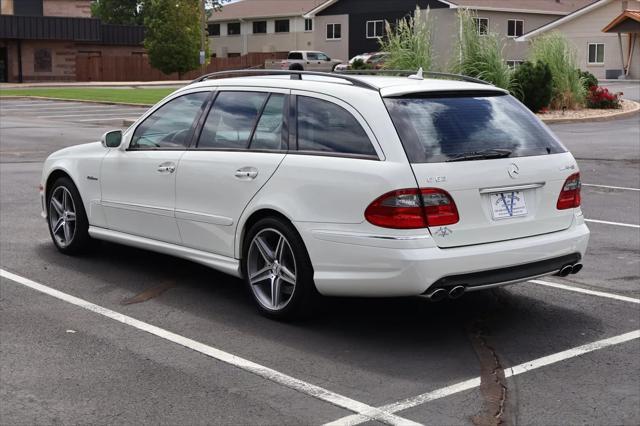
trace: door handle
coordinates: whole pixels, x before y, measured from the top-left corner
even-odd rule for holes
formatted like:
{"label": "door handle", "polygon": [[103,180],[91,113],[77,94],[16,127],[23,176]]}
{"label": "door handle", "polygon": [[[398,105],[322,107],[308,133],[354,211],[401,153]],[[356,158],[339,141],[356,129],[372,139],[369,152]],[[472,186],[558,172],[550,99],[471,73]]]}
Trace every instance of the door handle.
{"label": "door handle", "polygon": [[258,175],[258,171],[256,168],[250,167],[244,167],[235,171],[235,172],[234,176],[239,179],[244,180],[251,180],[255,179]]}
{"label": "door handle", "polygon": [[176,168],[175,163],[170,162],[167,162],[160,164],[157,169],[158,173],[174,173]]}

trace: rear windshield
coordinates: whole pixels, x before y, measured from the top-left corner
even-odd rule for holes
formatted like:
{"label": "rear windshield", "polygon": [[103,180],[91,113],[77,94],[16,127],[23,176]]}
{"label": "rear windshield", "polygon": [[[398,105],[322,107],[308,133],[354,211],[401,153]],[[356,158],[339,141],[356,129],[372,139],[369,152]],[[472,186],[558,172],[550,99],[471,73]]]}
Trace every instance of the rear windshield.
{"label": "rear windshield", "polygon": [[427,163],[451,161],[461,161],[488,158],[534,156],[566,152],[565,148],[545,127],[538,122],[530,111],[510,95],[480,96],[419,97],[385,98],[386,105],[411,163]]}

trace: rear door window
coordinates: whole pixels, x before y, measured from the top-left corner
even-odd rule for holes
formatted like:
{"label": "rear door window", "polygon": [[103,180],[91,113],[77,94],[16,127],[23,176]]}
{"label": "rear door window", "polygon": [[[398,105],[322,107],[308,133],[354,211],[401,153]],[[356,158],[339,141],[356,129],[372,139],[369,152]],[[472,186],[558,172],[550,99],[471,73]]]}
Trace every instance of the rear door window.
{"label": "rear door window", "polygon": [[204,124],[198,143],[197,149],[247,149],[253,130],[256,125],[259,114],[266,102],[269,94],[262,92],[223,91],[218,94]]}
{"label": "rear door window", "polygon": [[518,157],[544,155],[565,152],[565,148],[547,129],[536,120],[534,115],[512,96],[506,95],[455,95],[438,97],[431,94],[423,97],[417,96],[412,97],[386,98],[385,103],[411,163],[428,163],[474,159],[505,157]]}
{"label": "rear door window", "polygon": [[315,98],[303,96],[297,96],[297,124],[298,150],[302,151],[340,155],[349,155],[378,158],[376,152],[368,136],[360,124],[352,114],[340,106],[331,102]]}

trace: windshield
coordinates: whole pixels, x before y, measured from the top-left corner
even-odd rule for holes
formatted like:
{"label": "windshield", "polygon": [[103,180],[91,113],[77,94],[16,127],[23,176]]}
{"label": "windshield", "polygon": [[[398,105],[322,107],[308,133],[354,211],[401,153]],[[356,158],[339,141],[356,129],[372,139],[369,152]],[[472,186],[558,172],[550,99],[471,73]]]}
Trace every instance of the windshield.
{"label": "windshield", "polygon": [[543,155],[566,152],[562,145],[535,117],[530,111],[510,95],[483,95],[474,95],[431,97],[414,97],[386,98],[385,102],[403,145],[411,163],[427,163],[451,161],[467,161],[494,158],[517,157]]}

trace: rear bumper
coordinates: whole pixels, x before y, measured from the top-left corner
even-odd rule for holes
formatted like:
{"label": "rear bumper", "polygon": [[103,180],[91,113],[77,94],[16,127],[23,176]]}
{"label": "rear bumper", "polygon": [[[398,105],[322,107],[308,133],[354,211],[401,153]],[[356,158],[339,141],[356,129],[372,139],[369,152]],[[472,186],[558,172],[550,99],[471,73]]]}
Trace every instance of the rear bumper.
{"label": "rear bumper", "polygon": [[517,282],[557,272],[566,263],[574,263],[584,257],[590,233],[579,214],[573,225],[566,230],[527,238],[463,247],[443,249],[437,247],[429,236],[419,235],[412,236],[404,235],[396,239],[392,236],[363,238],[360,234],[319,230],[316,224],[295,223],[304,240],[314,267],[314,276],[316,287],[321,294],[335,296],[385,297],[419,295],[437,287],[457,284],[460,277],[474,282],[477,289]]}

